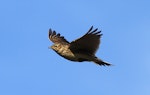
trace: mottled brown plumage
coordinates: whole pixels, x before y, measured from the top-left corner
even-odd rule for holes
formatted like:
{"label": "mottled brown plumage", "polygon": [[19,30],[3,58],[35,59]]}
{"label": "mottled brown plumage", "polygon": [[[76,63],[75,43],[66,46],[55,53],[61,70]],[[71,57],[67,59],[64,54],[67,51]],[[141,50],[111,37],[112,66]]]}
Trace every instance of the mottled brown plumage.
{"label": "mottled brown plumage", "polygon": [[101,35],[102,37],[101,31],[98,31],[98,28],[97,28],[93,30],[93,26],[92,26],[85,35],[84,35],[80,38],[76,40],[71,42],[71,43],[69,42],[62,36],[58,33],[57,35],[56,32],[51,30],[50,28],[49,31],[49,39],[54,43],[51,47],[53,50],[61,56],[69,60],[74,61],[80,62],[87,61],[92,61],[97,64],[106,66],[104,65],[110,66],[111,64],[105,62],[100,59],[98,59],[95,55],[96,52],[99,47],[100,41]]}

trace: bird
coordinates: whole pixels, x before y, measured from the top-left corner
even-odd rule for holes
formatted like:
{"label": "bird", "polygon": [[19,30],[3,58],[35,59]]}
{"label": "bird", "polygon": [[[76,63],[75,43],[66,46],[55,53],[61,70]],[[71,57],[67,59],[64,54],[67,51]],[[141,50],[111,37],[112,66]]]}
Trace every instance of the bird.
{"label": "bird", "polygon": [[49,40],[53,42],[54,44],[52,46],[48,47],[53,50],[58,54],[66,59],[71,60],[69,61],[81,62],[86,61],[93,62],[101,66],[108,66],[112,65],[110,64],[106,62],[105,62],[96,56],[95,54],[99,47],[100,41],[101,35],[102,37],[101,31],[98,31],[98,28],[97,28],[93,30],[93,26],[91,26],[89,30],[88,30],[86,34],[79,38],[71,42],[67,41],[64,37],[63,35],[62,37],[60,33],[56,33],[56,31],[51,29],[49,29],[48,36]]}

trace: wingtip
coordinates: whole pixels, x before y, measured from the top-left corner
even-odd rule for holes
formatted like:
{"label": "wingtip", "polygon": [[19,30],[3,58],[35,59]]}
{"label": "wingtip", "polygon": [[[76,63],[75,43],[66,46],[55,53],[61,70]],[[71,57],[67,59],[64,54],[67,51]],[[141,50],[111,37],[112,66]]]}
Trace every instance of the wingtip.
{"label": "wingtip", "polygon": [[50,40],[52,36],[56,35],[55,29],[54,32],[50,27],[48,34]]}
{"label": "wingtip", "polygon": [[52,29],[50,27],[49,32],[50,33],[52,33]]}
{"label": "wingtip", "polygon": [[92,25],[91,27],[86,34],[95,34],[99,36],[102,36],[101,31],[98,31],[98,28],[97,28],[93,30],[92,31],[93,27]]}
{"label": "wingtip", "polygon": [[49,40],[50,38],[51,33],[52,35],[52,30],[50,29],[49,28],[48,34]]}
{"label": "wingtip", "polygon": [[87,33],[89,33],[93,28],[93,26],[91,26]]}

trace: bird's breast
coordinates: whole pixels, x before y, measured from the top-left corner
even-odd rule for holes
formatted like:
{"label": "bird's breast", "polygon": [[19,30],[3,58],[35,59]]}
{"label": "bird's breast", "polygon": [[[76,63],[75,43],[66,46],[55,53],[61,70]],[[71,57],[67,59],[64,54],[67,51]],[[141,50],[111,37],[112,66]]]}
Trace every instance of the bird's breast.
{"label": "bird's breast", "polygon": [[77,58],[74,54],[69,48],[69,46],[65,45],[64,46],[60,46],[62,47],[60,48],[55,52],[57,53],[61,56],[69,60],[73,61],[77,61]]}

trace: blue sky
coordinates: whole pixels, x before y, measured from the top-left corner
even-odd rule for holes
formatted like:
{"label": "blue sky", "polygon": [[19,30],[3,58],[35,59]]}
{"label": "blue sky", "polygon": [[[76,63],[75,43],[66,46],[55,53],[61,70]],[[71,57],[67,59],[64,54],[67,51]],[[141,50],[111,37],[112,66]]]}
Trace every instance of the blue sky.
{"label": "blue sky", "polygon": [[[0,3],[0,70],[0,95],[150,95],[150,46],[150,1],[148,0],[77,0],[8,0],[1,0]],[[102,31],[103,35],[101,41],[100,48],[96,54],[100,58],[114,65],[110,67],[103,67],[96,65],[91,62],[81,62],[83,63],[69,61],[57,55],[55,52],[47,47],[53,44],[48,39],[48,31],[50,27],[55,30],[65,37],[68,41],[72,41],[86,33],[87,31],[92,25]]]}

